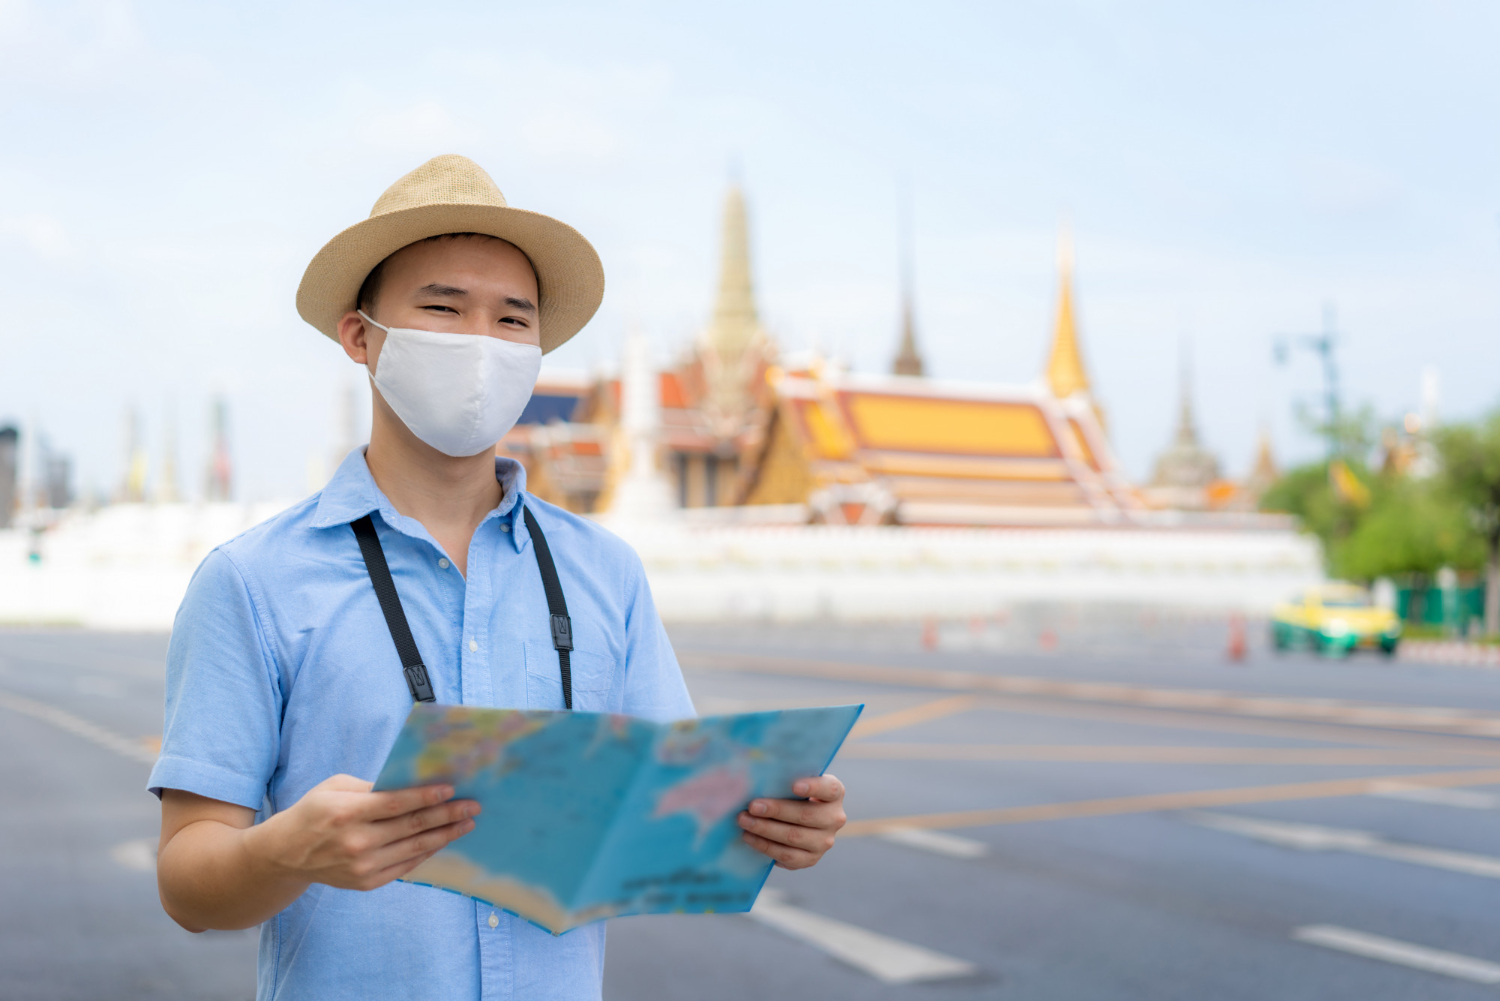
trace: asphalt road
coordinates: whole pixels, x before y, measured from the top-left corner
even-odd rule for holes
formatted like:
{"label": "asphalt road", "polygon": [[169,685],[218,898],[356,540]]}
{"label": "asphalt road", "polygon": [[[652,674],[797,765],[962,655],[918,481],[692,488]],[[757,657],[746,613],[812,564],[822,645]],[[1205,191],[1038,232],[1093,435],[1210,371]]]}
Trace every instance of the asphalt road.
{"label": "asphalt road", "polygon": [[[1065,611],[942,628],[679,628],[672,633],[701,713],[863,700],[867,718],[833,767],[850,788],[851,832],[816,870],[773,873],[767,906],[754,916],[624,918],[611,923],[605,994],[611,1000],[810,997],[920,999],[1481,998],[1500,980],[1500,677],[1495,671],[1410,665],[1369,656],[1339,662],[1253,650],[1245,662],[1226,660],[1224,626],[1136,618],[1099,621]],[[251,933],[187,935],[159,911],[150,863],[158,809],[142,788],[159,723],[164,637],[9,630],[0,642],[0,998],[252,998],[255,940]]]}

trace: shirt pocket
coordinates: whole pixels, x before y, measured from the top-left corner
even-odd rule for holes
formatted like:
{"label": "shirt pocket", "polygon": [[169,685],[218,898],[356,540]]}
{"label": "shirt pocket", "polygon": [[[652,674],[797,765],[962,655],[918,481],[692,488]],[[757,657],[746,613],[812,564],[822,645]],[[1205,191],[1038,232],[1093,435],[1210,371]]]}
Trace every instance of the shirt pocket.
{"label": "shirt pocket", "polygon": [[[570,671],[573,708],[580,711],[611,712],[618,711],[623,699],[616,695],[616,677],[621,667],[612,655],[589,650],[573,650],[570,655]],[[527,709],[563,710],[564,706],[558,652],[549,645],[526,643],[525,650]]]}

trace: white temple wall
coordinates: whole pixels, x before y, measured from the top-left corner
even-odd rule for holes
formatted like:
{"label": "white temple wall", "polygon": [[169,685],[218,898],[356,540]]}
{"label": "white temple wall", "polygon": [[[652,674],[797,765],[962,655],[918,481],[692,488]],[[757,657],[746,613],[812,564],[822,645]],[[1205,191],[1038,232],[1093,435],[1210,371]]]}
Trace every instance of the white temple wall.
{"label": "white temple wall", "polygon": [[[995,614],[1014,604],[1044,603],[1157,605],[1166,608],[1262,613],[1297,589],[1323,578],[1316,540],[1288,531],[1235,531],[1128,529],[945,529],[815,526],[698,526],[672,520],[617,527],[641,554],[659,610],[668,622],[964,619]],[[28,557],[33,537],[16,529],[0,532],[0,624],[49,623],[104,629],[167,630],[194,569],[211,548],[275,513],[280,505],[201,505],[116,505],[91,514],[75,513],[40,537],[39,562]]]}

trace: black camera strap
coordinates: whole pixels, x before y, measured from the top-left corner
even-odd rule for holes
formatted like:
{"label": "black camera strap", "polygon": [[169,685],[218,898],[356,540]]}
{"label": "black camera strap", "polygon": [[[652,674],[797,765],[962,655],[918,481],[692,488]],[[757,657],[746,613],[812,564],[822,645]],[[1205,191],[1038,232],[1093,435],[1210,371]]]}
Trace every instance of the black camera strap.
{"label": "black camera strap", "polygon": [[[428,674],[412,635],[371,516],[366,515],[350,523],[357,539],[366,568],[402,665],[403,672],[413,699],[418,702],[435,702],[435,697]],[[546,539],[530,510],[523,506],[522,511],[533,545],[549,609],[552,643],[558,654],[565,707],[572,710],[570,653],[573,648],[571,626],[562,589]]]}

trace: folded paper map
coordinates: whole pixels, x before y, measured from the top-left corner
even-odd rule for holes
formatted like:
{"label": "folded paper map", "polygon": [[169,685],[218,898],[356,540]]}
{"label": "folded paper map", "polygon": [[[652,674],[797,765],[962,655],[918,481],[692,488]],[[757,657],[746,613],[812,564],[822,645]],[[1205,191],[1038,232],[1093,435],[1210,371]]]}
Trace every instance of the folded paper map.
{"label": "folded paper map", "polygon": [[416,704],[407,719],[374,785],[378,791],[443,782],[484,806],[473,830],[413,870],[404,880],[464,894],[519,915],[556,934],[607,917],[643,913],[748,911],[769,873],[772,861],[744,844],[735,817],[754,797],[791,798],[794,779],[823,773],[860,714],[860,705],[773,711],[701,718],[661,724],[621,715]]}

